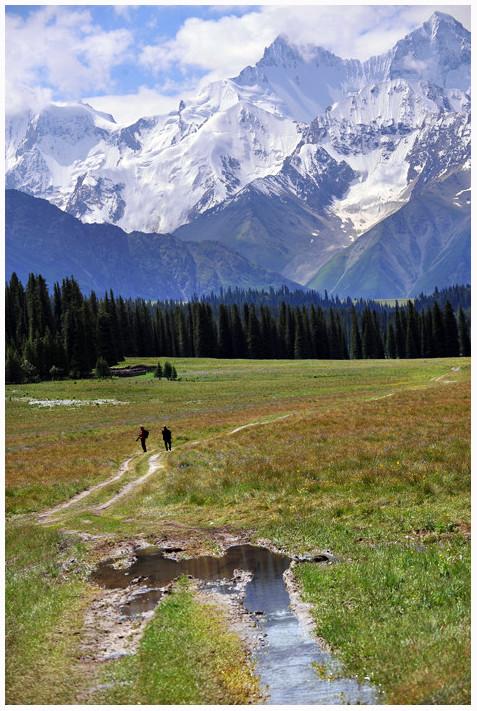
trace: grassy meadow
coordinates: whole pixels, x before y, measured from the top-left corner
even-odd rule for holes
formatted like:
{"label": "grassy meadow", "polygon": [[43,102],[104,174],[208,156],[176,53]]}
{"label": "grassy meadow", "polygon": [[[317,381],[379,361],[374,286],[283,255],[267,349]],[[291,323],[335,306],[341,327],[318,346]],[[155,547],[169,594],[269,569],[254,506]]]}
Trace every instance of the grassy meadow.
{"label": "grassy meadow", "polygon": [[[116,543],[142,537],[153,542],[165,537],[189,539],[189,553],[217,551],[216,532],[243,532],[256,541],[265,539],[293,554],[328,548],[340,559],[335,565],[302,564],[295,569],[304,599],[312,604],[317,633],[327,641],[349,675],[367,676],[382,688],[386,704],[464,704],[470,702],[470,545],[470,359],[331,361],[258,361],[202,359],[173,359],[180,381],[159,381],[148,375],[135,378],[54,382],[7,386],[6,493],[7,517],[7,703],[72,703],[85,698],[104,703],[123,703],[126,688],[134,703],[244,703],[256,701],[257,688],[239,640],[228,630],[219,610],[210,612],[185,583],[160,605],[134,656],[98,667],[81,658],[82,619],[95,590],[87,575],[92,565]],[[148,450],[162,451],[161,428],[166,423],[173,431],[173,450],[159,472],[102,512],[95,508],[147,471],[149,454],[143,455],[135,438],[139,424],[149,429]],[[37,523],[37,514],[112,476],[126,457],[134,460],[123,478],[97,490],[57,514],[47,526]],[[41,407],[29,400],[90,400],[88,405]],[[201,662],[201,648],[208,649],[215,663]],[[100,697],[90,689],[103,685]],[[81,541],[79,532],[96,537]],[[185,643],[191,653],[179,654]]]}

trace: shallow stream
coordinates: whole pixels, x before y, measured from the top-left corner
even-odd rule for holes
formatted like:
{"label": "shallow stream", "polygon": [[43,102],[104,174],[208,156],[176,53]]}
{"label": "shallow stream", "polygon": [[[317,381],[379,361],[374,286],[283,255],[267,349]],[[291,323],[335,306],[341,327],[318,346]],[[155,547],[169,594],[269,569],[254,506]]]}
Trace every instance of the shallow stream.
{"label": "shallow stream", "polygon": [[136,616],[153,609],[164,594],[159,588],[167,585],[181,575],[190,575],[201,581],[203,587],[229,596],[238,593],[234,578],[237,570],[250,572],[253,576],[246,586],[244,604],[247,611],[253,614],[265,639],[254,655],[255,667],[268,702],[274,704],[377,704],[376,689],[370,685],[360,684],[354,679],[340,676],[338,662],[320,646],[290,607],[290,598],[283,576],[291,563],[291,558],[264,548],[247,544],[229,547],[222,557],[205,556],[177,561],[164,557],[164,552],[154,548],[139,550],[136,554],[137,558],[127,570],[114,569],[111,561],[103,562],[92,575],[95,581],[107,588],[125,588],[135,579],[139,578],[149,587],[146,591],[137,595],[122,608],[123,615]]}

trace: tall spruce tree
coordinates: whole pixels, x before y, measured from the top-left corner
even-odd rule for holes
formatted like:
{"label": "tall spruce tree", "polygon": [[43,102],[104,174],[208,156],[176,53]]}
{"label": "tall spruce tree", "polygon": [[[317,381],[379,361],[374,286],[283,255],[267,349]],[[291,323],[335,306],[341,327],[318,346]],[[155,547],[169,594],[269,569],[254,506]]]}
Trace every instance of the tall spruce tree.
{"label": "tall spruce tree", "polygon": [[444,357],[446,354],[446,343],[444,323],[442,312],[437,301],[435,301],[432,308],[432,335],[433,353],[434,357]]}
{"label": "tall spruce tree", "polygon": [[260,327],[259,321],[257,317],[254,304],[251,304],[249,311],[249,317],[247,327],[247,336],[248,356],[253,359],[262,358],[262,345]]}
{"label": "tall spruce tree", "polygon": [[352,306],[351,315],[351,319],[352,321],[351,325],[350,348],[350,357],[353,359],[361,359],[363,354],[362,351],[362,341],[360,332],[359,327],[357,315],[354,306]]}
{"label": "tall spruce tree", "polygon": [[305,341],[304,329],[303,322],[303,317],[300,309],[297,309],[295,313],[295,330],[294,353],[294,359],[302,359],[306,356]]}
{"label": "tall spruce tree", "polygon": [[412,301],[409,300],[407,305],[406,314],[406,358],[417,358],[420,354],[420,343],[418,325],[417,314]]}
{"label": "tall spruce tree", "polygon": [[451,357],[458,356],[460,351],[457,322],[452,307],[449,301],[447,301],[444,308],[444,320],[445,342],[445,352],[447,357]]}
{"label": "tall spruce tree", "polygon": [[220,304],[219,309],[218,334],[218,353],[221,358],[233,358],[233,341],[228,309],[224,304]]}
{"label": "tall spruce tree", "polygon": [[246,357],[246,351],[247,347],[246,342],[246,338],[240,314],[239,308],[237,304],[233,304],[231,314],[231,326],[233,349],[233,354],[235,358],[242,358]]}
{"label": "tall spruce tree", "polygon": [[113,341],[113,332],[111,318],[110,314],[103,308],[101,308],[98,314],[96,333],[96,350],[98,359],[104,359],[109,367],[117,363],[116,352]]}
{"label": "tall spruce tree", "polygon": [[387,328],[386,339],[386,354],[388,358],[395,359],[397,354],[396,347],[396,342],[394,329],[392,323],[388,322]]}
{"label": "tall spruce tree", "polygon": [[394,311],[395,325],[396,353],[397,358],[404,358],[406,355],[406,335],[403,322],[403,313],[396,300]]}
{"label": "tall spruce tree", "polygon": [[467,323],[463,309],[459,306],[458,317],[458,326],[459,340],[460,356],[471,356],[471,346],[468,328]]}

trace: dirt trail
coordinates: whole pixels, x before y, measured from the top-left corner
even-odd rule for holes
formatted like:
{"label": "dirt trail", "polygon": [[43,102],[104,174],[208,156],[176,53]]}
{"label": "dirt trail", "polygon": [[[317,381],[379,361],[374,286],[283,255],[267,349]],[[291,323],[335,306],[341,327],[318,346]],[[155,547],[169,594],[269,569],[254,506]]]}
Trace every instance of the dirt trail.
{"label": "dirt trail", "polygon": [[459,381],[455,380],[451,380],[445,379],[449,376],[449,372],[445,374],[440,375],[442,376],[438,376],[431,378],[431,381],[444,383],[448,384],[451,383],[456,383]]}
{"label": "dirt trail", "polygon": [[[446,384],[454,384],[458,382],[457,380],[447,379],[451,373],[444,373],[443,375],[431,377],[430,380],[432,382],[438,382]],[[368,398],[364,401],[375,401],[391,397],[396,393],[392,392],[384,395]],[[460,367],[454,367],[456,368],[451,368],[451,372],[456,372],[460,371]]]}
{"label": "dirt trail", "polygon": [[367,397],[366,401],[374,401],[382,399],[388,398],[394,395],[394,393],[390,393],[385,395],[368,398]]}
{"label": "dirt trail", "polygon": [[[130,482],[119,492],[106,502],[96,507],[92,512],[99,512],[113,505],[116,501],[129,493],[135,488],[143,483],[159,470],[165,468],[164,453],[157,453],[150,457],[148,470],[146,474]],[[246,428],[254,427],[273,423],[278,420],[284,419],[290,416],[290,413],[272,419],[248,423],[238,427],[228,433],[229,436]],[[186,444],[198,444],[201,442],[198,441]],[[217,437],[216,435],[207,439],[213,439]]]}
{"label": "dirt trail", "polygon": [[[87,489],[74,496],[69,500],[39,514],[37,518],[38,522],[43,524],[52,523],[58,521],[50,519],[53,515],[66,509],[95,492],[122,478],[129,468],[130,463],[136,455],[133,455],[123,462],[114,476]],[[159,470],[165,468],[164,453],[158,453],[151,456],[147,473],[138,478],[131,481],[122,489],[107,501],[95,507],[92,511],[99,512],[108,508],[121,498],[146,481]],[[237,427],[228,432],[216,434],[204,440],[196,440],[180,445],[180,448],[186,448],[200,444],[206,441],[220,437],[233,435],[245,429],[271,424],[289,417],[294,413],[289,413],[274,417],[264,420],[251,422]],[[446,379],[451,373],[430,378],[431,381],[443,383],[455,383],[459,381]],[[365,399],[365,401],[374,401],[391,397],[396,393],[392,392],[384,395]],[[452,368],[454,372],[461,368]]]}
{"label": "dirt trail", "polygon": [[164,454],[158,453],[151,456],[149,460],[148,470],[145,474],[138,478],[131,481],[109,500],[93,509],[93,512],[98,512],[110,507],[112,505],[118,500],[132,491],[136,487],[143,483],[160,469],[164,468],[166,464],[162,461]]}
{"label": "dirt trail", "polygon": [[[57,522],[60,520],[52,518],[55,514],[62,512],[93,493],[121,479],[129,469],[130,463],[138,455],[133,455],[123,462],[115,475],[77,494],[67,501],[40,513],[37,517],[37,521],[42,524],[48,524]],[[165,468],[164,453],[157,453],[150,456],[148,470],[144,475],[129,482],[116,494],[105,502],[91,509],[93,513],[99,512],[108,508],[125,495],[129,494],[132,490],[146,481],[155,473],[159,470]],[[214,439],[226,435],[230,436],[244,429],[257,426],[271,424],[276,421],[290,417],[292,413],[288,413],[274,418],[265,420],[248,423],[240,426],[227,433],[222,433],[212,436],[206,439]],[[180,445],[180,447],[188,447],[200,444],[208,440],[197,440]]]}
{"label": "dirt trail", "polygon": [[122,478],[128,470],[131,462],[134,458],[132,455],[121,464],[116,474],[109,478],[77,494],[70,499],[58,505],[39,514],[37,519],[39,523],[45,524],[53,522],[48,520],[55,514],[68,508],[84,498],[97,491]]}
{"label": "dirt trail", "polygon": [[271,424],[277,421],[290,417],[292,413],[289,413],[284,415],[276,417],[275,418],[263,421],[259,421],[246,424],[238,427],[234,429],[228,433],[229,436],[234,434],[244,429],[257,426]]}

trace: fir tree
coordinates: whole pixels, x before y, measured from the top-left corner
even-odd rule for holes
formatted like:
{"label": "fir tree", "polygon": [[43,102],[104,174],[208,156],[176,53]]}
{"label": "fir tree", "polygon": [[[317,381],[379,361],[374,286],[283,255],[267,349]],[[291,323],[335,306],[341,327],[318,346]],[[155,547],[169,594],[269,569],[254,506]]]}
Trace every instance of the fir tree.
{"label": "fir tree", "polygon": [[294,359],[303,359],[305,356],[304,331],[303,322],[303,318],[300,310],[298,308],[295,313],[295,331],[294,354]]}
{"label": "fir tree", "polygon": [[362,351],[362,342],[356,311],[353,305],[351,314],[352,322],[351,330],[350,351],[350,357],[353,359],[361,359],[363,354]]}
{"label": "fir tree", "polygon": [[224,304],[220,304],[219,309],[218,338],[218,352],[220,357],[225,358],[229,358],[233,357],[233,342],[228,310]]}
{"label": "fir tree", "polygon": [[404,358],[406,355],[406,333],[404,328],[403,319],[403,314],[396,301],[395,306],[394,314],[395,318],[395,330],[396,350],[396,354],[397,358]]}
{"label": "fir tree", "polygon": [[103,356],[99,356],[96,362],[95,369],[95,374],[96,378],[104,378],[110,376],[110,372],[109,365],[107,361]]}
{"label": "fir tree", "polygon": [[396,351],[396,345],[395,334],[393,326],[391,322],[388,323],[386,338],[386,353],[388,358],[395,359],[397,354]]}
{"label": "fir tree", "polygon": [[458,315],[458,324],[459,342],[460,356],[471,356],[471,346],[468,329],[467,322],[462,308],[459,308]]}
{"label": "fir tree", "polygon": [[458,356],[460,351],[458,329],[453,309],[449,301],[447,301],[444,308],[444,321],[445,343],[445,353],[447,357],[451,357]]}
{"label": "fir tree", "polygon": [[421,354],[419,349],[420,343],[418,328],[417,315],[413,303],[409,300],[408,302],[406,316],[406,358],[416,358]]}
{"label": "fir tree", "polygon": [[432,348],[434,357],[442,357],[446,355],[445,336],[444,322],[443,319],[442,312],[436,300],[432,309]]}
{"label": "fir tree", "polygon": [[260,326],[255,310],[254,305],[251,305],[249,312],[249,318],[247,326],[247,336],[248,356],[253,359],[260,358],[262,354]]}
{"label": "fir tree", "polygon": [[231,326],[233,350],[233,354],[235,358],[242,358],[246,357],[246,338],[238,306],[233,303],[231,315]]}
{"label": "fir tree", "polygon": [[11,346],[6,348],[5,378],[6,383],[22,383],[25,376],[21,363],[19,355],[15,349]]}
{"label": "fir tree", "polygon": [[96,333],[96,350],[98,358],[103,358],[107,363],[109,367],[117,363],[116,348],[114,347],[111,317],[105,310],[101,309],[98,314]]}

